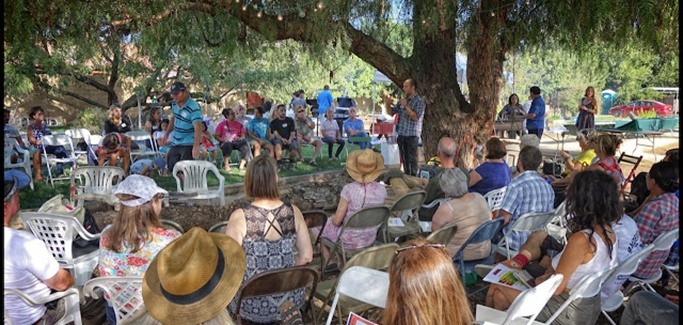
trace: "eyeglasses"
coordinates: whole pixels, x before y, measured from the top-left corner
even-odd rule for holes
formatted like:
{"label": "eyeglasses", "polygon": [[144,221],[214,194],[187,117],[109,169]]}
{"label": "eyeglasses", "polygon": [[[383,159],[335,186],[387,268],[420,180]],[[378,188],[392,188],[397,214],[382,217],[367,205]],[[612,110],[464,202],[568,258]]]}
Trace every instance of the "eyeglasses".
{"label": "eyeglasses", "polygon": [[445,249],[445,245],[441,244],[426,244],[424,245],[417,246],[415,245],[405,246],[398,249],[397,249],[395,254],[397,255],[402,252],[411,249],[425,247],[432,248]]}
{"label": "eyeglasses", "polygon": [[299,111],[296,112],[298,113],[303,113],[304,111],[303,110],[299,110]]}

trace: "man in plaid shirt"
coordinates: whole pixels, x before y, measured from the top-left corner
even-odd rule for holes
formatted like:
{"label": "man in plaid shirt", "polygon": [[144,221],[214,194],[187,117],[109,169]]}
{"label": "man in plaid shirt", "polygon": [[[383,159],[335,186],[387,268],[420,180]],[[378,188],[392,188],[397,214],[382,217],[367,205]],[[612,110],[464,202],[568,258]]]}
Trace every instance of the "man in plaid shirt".
{"label": "man in plaid shirt", "polygon": [[[505,218],[505,227],[502,233],[507,234],[512,223],[524,214],[534,212],[547,212],[553,210],[554,192],[551,186],[539,175],[537,171],[542,161],[542,153],[538,147],[528,146],[521,149],[518,160],[517,167],[520,172],[507,186],[501,207],[497,210],[496,217],[501,217]],[[508,238],[508,247],[513,250],[518,250],[533,231],[513,231]]]}
{"label": "man in plaid shirt", "polygon": [[[638,226],[643,245],[651,244],[656,238],[662,234],[670,231],[679,227],[679,200],[675,193],[678,187],[679,177],[679,170],[676,163],[667,161],[662,161],[653,165],[646,177],[646,183],[649,190],[650,194],[640,208],[631,213],[635,215],[634,220]],[[648,258],[641,263],[633,276],[641,278],[651,278],[657,273],[669,254],[669,249],[661,251],[656,251],[650,254]]]}
{"label": "man in plaid shirt", "polygon": [[[418,168],[417,163],[417,151],[419,139],[421,135],[423,118],[426,105],[422,98],[416,92],[416,82],[412,79],[407,79],[403,85],[404,96],[396,106],[391,109],[392,114],[398,114],[398,122],[396,126],[396,132],[398,136],[397,141],[403,164],[404,173],[416,177]],[[385,103],[392,104],[391,98],[385,97]]]}

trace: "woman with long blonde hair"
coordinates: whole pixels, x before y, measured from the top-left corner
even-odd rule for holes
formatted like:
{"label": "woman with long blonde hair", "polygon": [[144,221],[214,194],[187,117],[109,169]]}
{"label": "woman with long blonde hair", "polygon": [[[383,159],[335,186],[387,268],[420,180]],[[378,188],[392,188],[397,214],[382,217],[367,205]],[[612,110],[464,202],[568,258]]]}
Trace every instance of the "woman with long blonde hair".
{"label": "woman with long blonde hair", "polygon": [[125,133],[131,131],[132,124],[129,118],[125,115],[122,112],[120,104],[114,102],[111,106],[108,112],[108,118],[105,122],[104,127],[105,134],[114,133],[112,132],[121,133]]}
{"label": "woman with long blonde hair", "polygon": [[447,254],[443,245],[431,244],[424,238],[418,238],[408,242],[405,246],[398,249],[389,269],[389,276],[390,282],[382,324],[403,325],[434,324],[471,324],[474,320],[464,288],[451,259]]}

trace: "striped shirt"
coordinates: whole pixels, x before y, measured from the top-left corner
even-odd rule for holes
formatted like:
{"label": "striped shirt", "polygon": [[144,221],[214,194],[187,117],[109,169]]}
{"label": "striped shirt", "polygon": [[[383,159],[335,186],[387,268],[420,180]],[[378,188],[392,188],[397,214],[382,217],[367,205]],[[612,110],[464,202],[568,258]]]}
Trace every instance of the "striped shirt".
{"label": "striped shirt", "polygon": [[406,109],[402,107],[400,101],[392,110],[392,114],[399,113],[398,122],[396,126],[396,134],[402,136],[421,136],[422,125],[426,104],[418,94],[414,94],[413,96],[407,99],[407,106],[416,113],[418,120],[416,121],[412,120],[408,115]]}
{"label": "striped shirt", "polygon": [[187,102],[180,108],[175,100],[172,103],[172,109],[174,116],[174,126],[172,142],[172,146],[192,146],[194,143],[194,138],[195,132],[193,123],[203,122],[203,118],[200,106],[194,99],[188,98]]}
{"label": "striped shirt", "polygon": [[[525,171],[510,181],[507,186],[503,201],[500,209],[505,211],[511,214],[510,221],[503,230],[504,234],[508,234],[510,226],[523,214],[534,212],[547,212],[553,210],[554,192],[552,188],[544,179],[540,177],[536,171]],[[508,247],[517,251],[533,231],[513,231],[508,238]]]}
{"label": "striped shirt", "polygon": [[[665,193],[650,201],[645,203],[643,207],[637,215],[633,218],[638,226],[643,245],[649,245],[660,235],[679,227],[679,200],[674,193]],[[634,275],[641,278],[649,278],[655,275],[669,255],[669,249],[665,250],[652,252],[639,266]]]}

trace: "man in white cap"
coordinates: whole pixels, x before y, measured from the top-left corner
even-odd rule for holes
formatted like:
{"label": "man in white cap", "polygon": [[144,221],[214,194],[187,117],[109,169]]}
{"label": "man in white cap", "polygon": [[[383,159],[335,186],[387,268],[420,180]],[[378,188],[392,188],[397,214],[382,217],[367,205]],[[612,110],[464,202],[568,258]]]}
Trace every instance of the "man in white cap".
{"label": "man in white cap", "polygon": [[195,100],[191,98],[185,85],[181,82],[174,82],[171,87],[170,92],[172,99],[173,97],[172,108],[173,114],[170,119],[168,128],[161,142],[166,144],[169,134],[173,134],[172,144],[167,156],[168,166],[168,170],[173,170],[174,166],[178,161],[195,159],[199,159],[200,146],[203,124],[203,118],[200,106]]}

